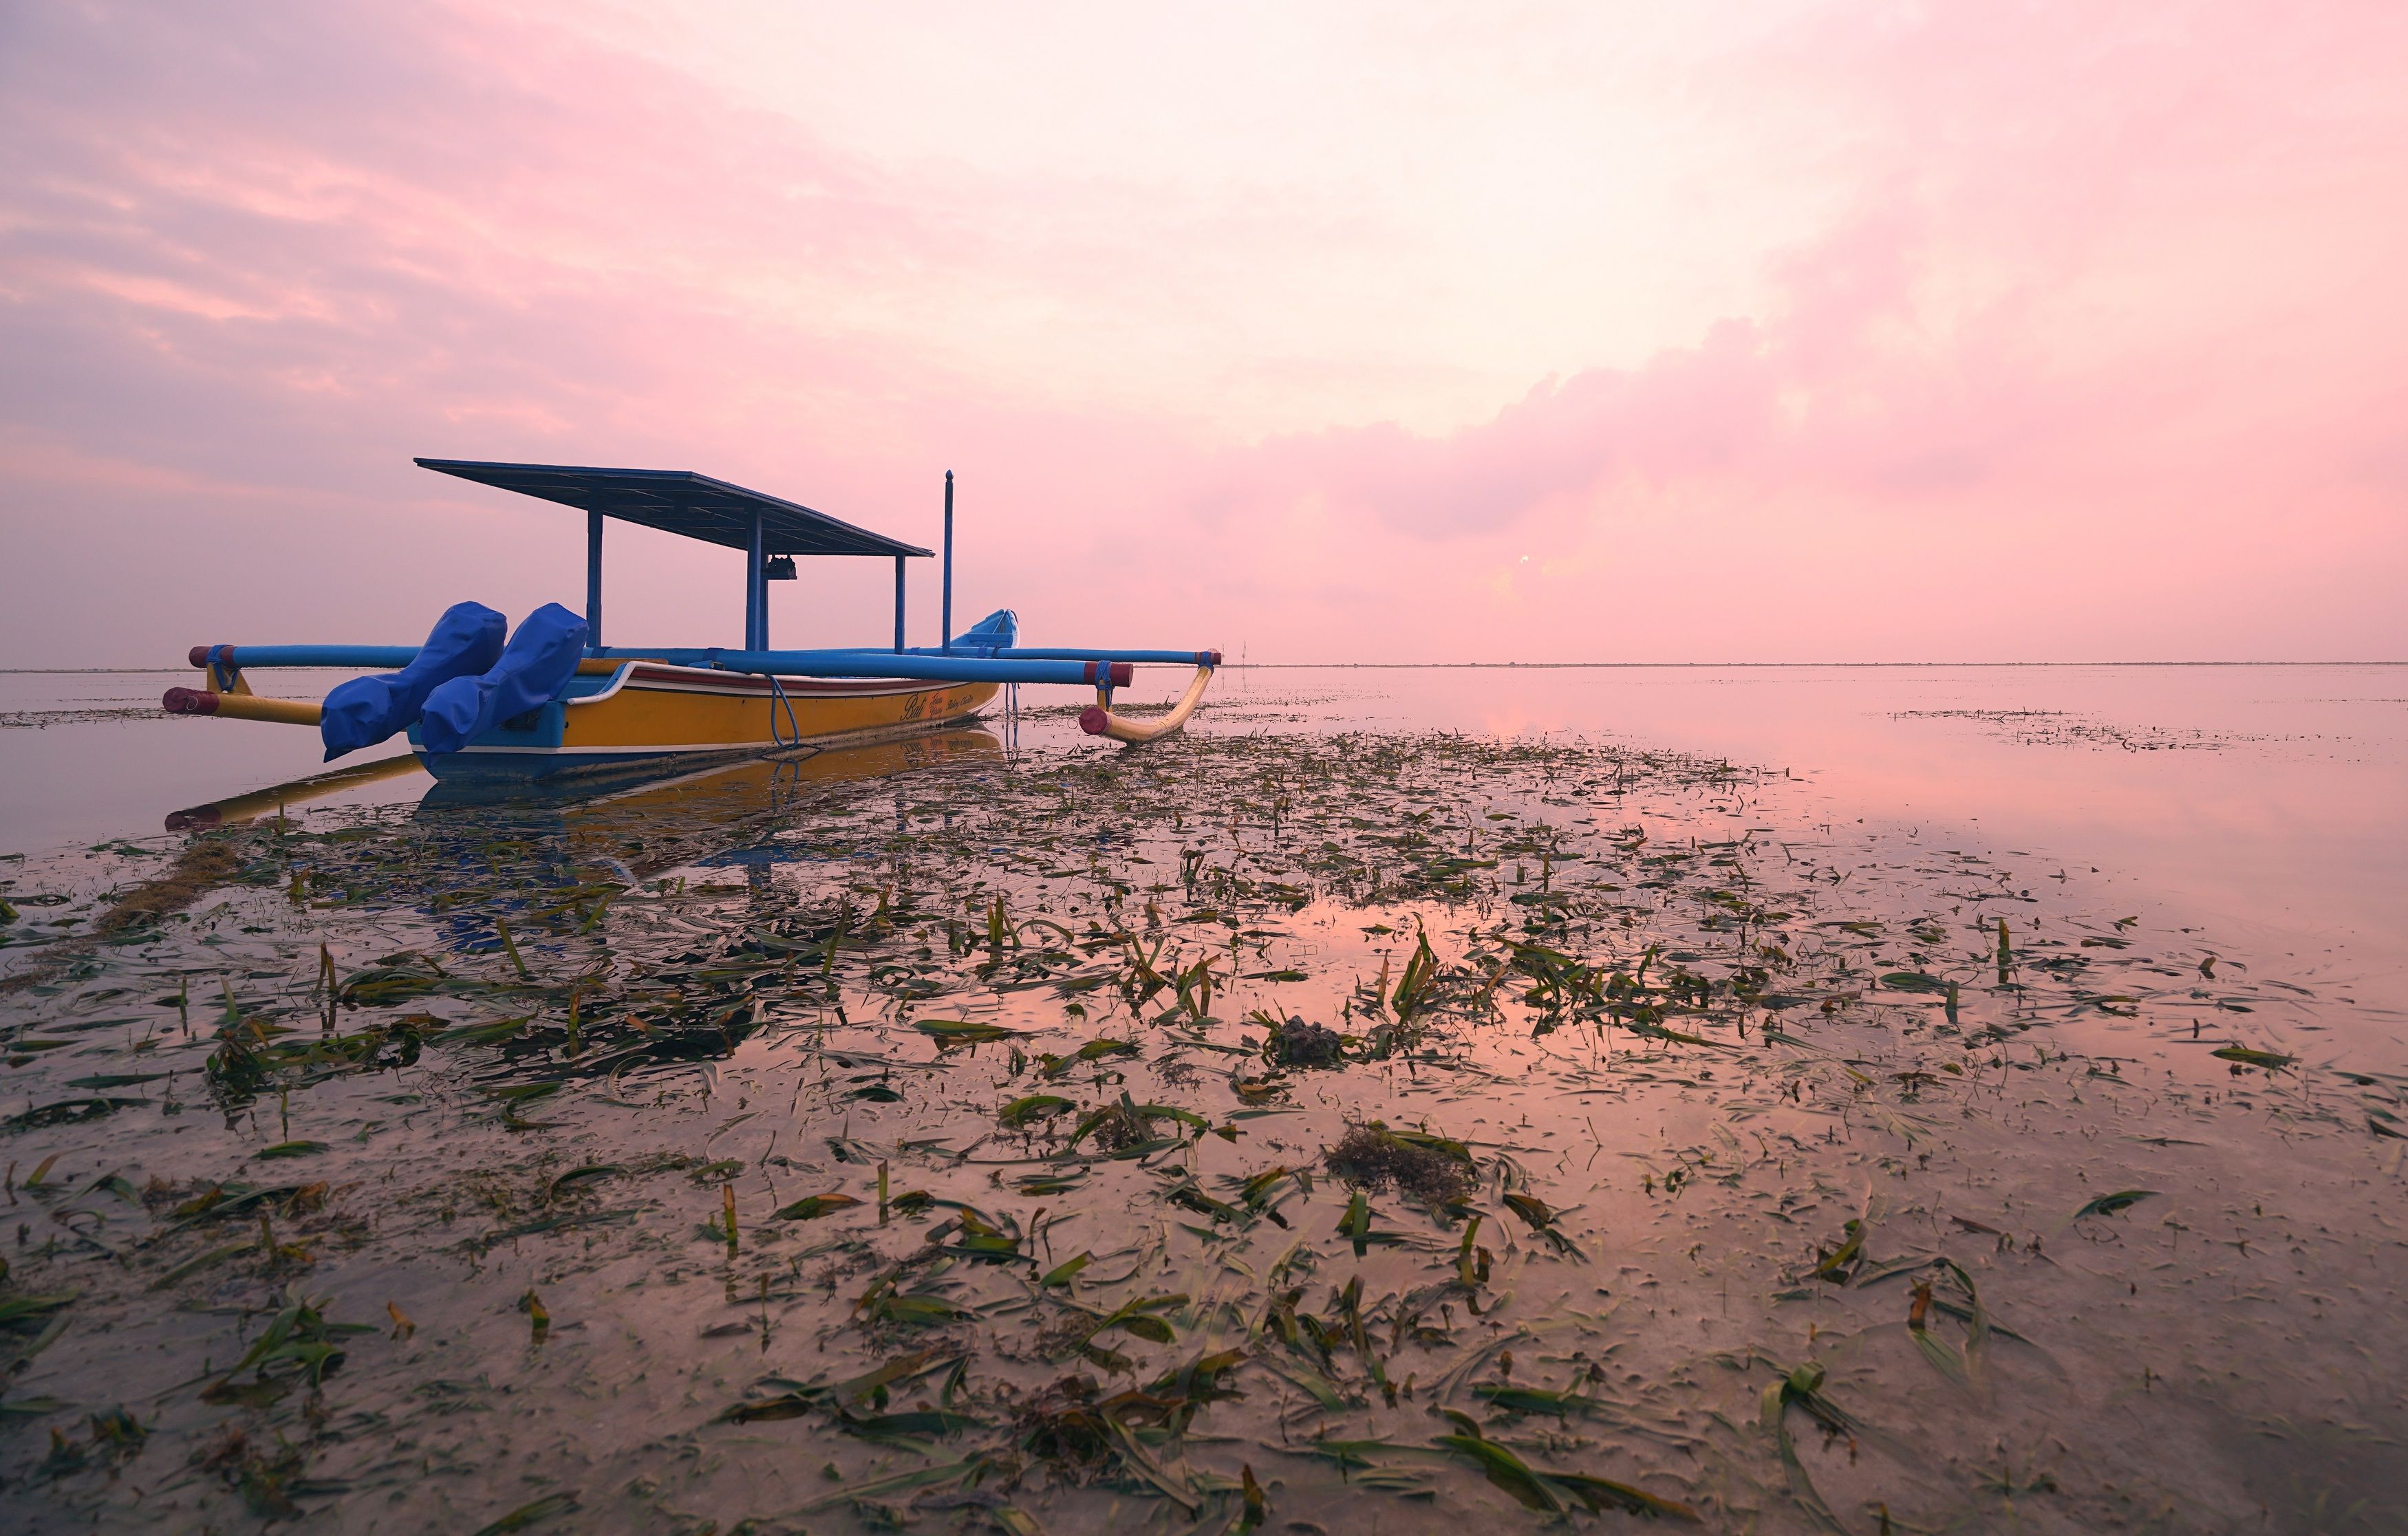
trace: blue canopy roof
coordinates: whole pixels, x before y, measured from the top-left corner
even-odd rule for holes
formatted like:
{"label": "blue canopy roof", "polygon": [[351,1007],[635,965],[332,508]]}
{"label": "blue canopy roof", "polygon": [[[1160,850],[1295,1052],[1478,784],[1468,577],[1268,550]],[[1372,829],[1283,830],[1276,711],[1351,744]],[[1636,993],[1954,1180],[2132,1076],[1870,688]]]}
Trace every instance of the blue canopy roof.
{"label": "blue canopy roof", "polygon": [[446,460],[420,457],[414,461],[423,467],[729,548],[749,549],[754,516],[762,520],[764,553],[774,555],[853,555],[929,556],[933,552],[860,528],[809,508],[694,472]]}

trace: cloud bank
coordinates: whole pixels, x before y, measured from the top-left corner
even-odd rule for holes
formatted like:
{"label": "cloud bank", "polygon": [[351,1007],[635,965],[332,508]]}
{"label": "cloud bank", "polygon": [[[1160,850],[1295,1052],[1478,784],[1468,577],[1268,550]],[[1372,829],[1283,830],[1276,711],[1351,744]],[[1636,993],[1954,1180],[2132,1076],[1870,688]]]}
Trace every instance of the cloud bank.
{"label": "cloud bank", "polygon": [[[930,542],[942,470],[962,475],[963,610],[1018,606],[1033,635],[1225,645],[1269,659],[2016,659],[2398,656],[2408,558],[2408,24],[2390,7],[1766,7],[1676,23],[1640,7],[1474,19],[1445,9],[1137,17],[1111,10],[902,7],[871,18],[743,8],[92,6],[13,8],[0,23],[0,638],[20,665],[167,661],[199,639],[405,639],[464,596],[518,611],[580,590],[580,543],[565,514],[416,471],[411,453],[696,467]],[[613,545],[613,630],[676,640],[724,639],[740,580],[729,558],[632,531]],[[830,565],[781,594],[779,639],[810,644],[882,634],[883,573]]]}

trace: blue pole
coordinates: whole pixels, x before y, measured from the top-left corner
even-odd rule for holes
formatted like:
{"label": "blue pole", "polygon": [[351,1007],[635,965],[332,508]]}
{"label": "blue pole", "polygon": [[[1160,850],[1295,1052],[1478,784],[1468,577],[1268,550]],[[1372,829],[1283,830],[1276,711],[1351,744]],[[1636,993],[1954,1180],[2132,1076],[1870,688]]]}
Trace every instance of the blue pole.
{"label": "blue pole", "polygon": [[943,574],[940,613],[940,651],[950,655],[952,648],[951,606],[953,588],[953,473],[948,469],[945,478],[943,544]]}
{"label": "blue pole", "polygon": [[597,510],[589,510],[587,532],[588,558],[586,616],[589,628],[588,645],[598,648],[603,642],[602,621],[602,564],[604,514]]}
{"label": "blue pole", "polygon": [[208,653],[216,653],[218,661],[237,668],[336,668],[364,669],[397,669],[407,667],[419,653],[417,645],[391,646],[331,644],[252,645],[192,648],[192,666],[208,666]]}
{"label": "blue pole", "polygon": [[[771,653],[781,658],[832,661],[910,658],[959,662],[970,660],[1092,662],[1131,666],[1156,665],[1219,667],[1224,663],[1221,652],[1065,648],[1010,648],[973,652],[958,646],[949,654],[939,647],[907,647],[902,650],[865,646],[787,649]],[[270,648],[280,658],[272,662],[251,660],[262,648],[244,646],[239,653],[243,665],[350,665],[400,668],[415,654],[415,647],[366,648],[339,647]],[[601,659],[643,658],[679,666],[721,666],[732,653],[728,648],[616,646],[599,650]],[[282,660],[287,653],[330,652],[371,653],[397,659],[343,663]],[[942,675],[913,672],[880,674],[866,671],[842,675]]]}
{"label": "blue pole", "polygon": [[906,648],[905,606],[906,591],[906,556],[896,555],[895,559],[895,611],[894,650],[900,654]]}
{"label": "blue pole", "polygon": [[763,516],[756,509],[751,522],[746,587],[744,642],[746,650],[767,651],[766,624],[766,589],[763,578],[765,555]]}
{"label": "blue pole", "polygon": [[[1139,664],[1219,667],[1222,663],[1220,652],[1118,649],[1010,647],[992,653],[1002,659],[1032,659],[1123,661]],[[932,648],[915,648],[914,653],[943,653]]]}
{"label": "blue pole", "polygon": [[1081,686],[1126,685],[1130,675],[1129,664],[1115,662],[990,658],[963,655],[897,654],[882,649],[852,652],[720,652],[712,659],[724,671],[837,679],[904,679],[972,682],[1026,682]]}
{"label": "blue pole", "polygon": [[[912,648],[901,653],[868,647],[750,653],[687,647],[616,647],[603,650],[604,658],[652,657],[668,664],[769,671],[792,668],[792,675],[1075,683],[1095,682],[1087,668],[1119,669],[1140,664],[1208,665],[1212,652],[1081,652],[1069,650],[1010,651],[991,658],[955,654],[949,657],[933,648]],[[245,668],[319,668],[398,670],[418,655],[417,645],[298,644],[193,647],[191,666],[206,666],[212,651],[222,663]]]}

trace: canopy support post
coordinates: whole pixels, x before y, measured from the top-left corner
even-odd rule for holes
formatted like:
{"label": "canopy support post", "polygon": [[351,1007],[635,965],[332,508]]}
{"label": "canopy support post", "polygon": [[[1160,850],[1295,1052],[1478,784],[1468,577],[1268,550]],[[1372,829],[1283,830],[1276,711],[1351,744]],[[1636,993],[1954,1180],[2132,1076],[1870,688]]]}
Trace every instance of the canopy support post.
{"label": "canopy support post", "polygon": [[953,473],[948,469],[945,479],[942,593],[940,610],[940,644],[943,653],[950,654],[953,649],[951,619],[953,559]]}
{"label": "canopy support post", "polygon": [[589,646],[598,652],[603,643],[602,620],[602,565],[604,515],[599,510],[588,510],[587,550],[588,561],[586,604]]}
{"label": "canopy support post", "polygon": [[905,601],[906,596],[906,557],[898,555],[895,557],[895,604],[894,650],[900,654],[906,648]]}
{"label": "canopy support post", "polygon": [[744,648],[749,651],[767,650],[767,596],[765,575],[764,519],[756,509],[752,515],[747,572]]}

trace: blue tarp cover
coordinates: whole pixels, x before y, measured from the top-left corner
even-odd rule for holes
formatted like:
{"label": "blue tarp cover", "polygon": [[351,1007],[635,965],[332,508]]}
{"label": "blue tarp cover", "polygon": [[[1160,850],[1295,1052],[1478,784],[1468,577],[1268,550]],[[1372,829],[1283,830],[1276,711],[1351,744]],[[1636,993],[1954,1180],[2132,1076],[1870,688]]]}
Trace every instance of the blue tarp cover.
{"label": "blue tarp cover", "polygon": [[333,688],[323,702],[321,725],[325,760],[385,740],[417,720],[432,690],[451,679],[475,676],[492,668],[503,653],[508,622],[500,612],[475,602],[460,602],[444,612],[411,662],[394,673],[353,679]]}
{"label": "blue tarp cover", "polygon": [[559,604],[547,604],[523,619],[496,663],[480,677],[456,677],[436,688],[426,699],[421,718],[422,740],[430,754],[455,753],[502,721],[548,704],[566,686],[583,654],[589,632],[585,620]]}
{"label": "blue tarp cover", "polygon": [[1002,610],[990,614],[953,639],[954,651],[967,650],[975,653],[1011,649],[1016,643],[1017,616],[1015,610]]}

